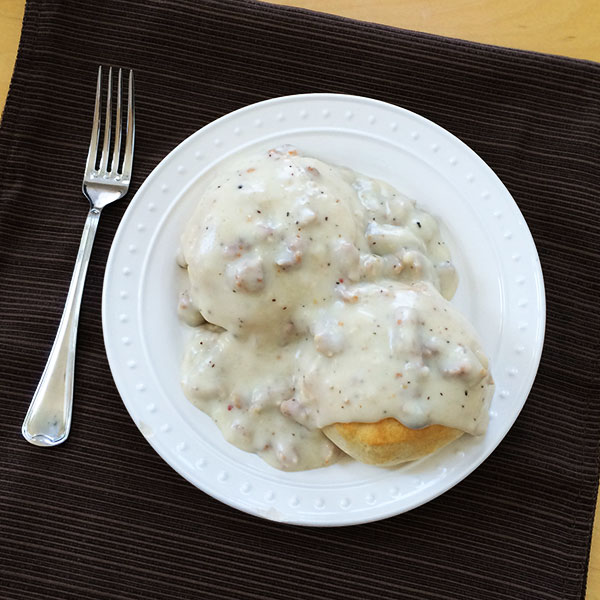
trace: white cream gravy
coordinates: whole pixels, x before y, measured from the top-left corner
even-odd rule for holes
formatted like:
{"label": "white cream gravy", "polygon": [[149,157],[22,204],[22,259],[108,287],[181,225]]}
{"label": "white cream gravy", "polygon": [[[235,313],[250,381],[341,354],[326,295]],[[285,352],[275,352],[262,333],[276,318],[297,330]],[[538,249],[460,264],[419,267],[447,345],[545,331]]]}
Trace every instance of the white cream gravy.
{"label": "white cream gravy", "polygon": [[283,148],[245,157],[226,171],[217,173],[198,199],[196,211],[183,232],[179,263],[188,269],[189,287],[180,295],[179,312],[184,321],[195,328],[183,361],[182,384],[187,397],[216,422],[226,439],[242,449],[257,453],[274,467],[289,470],[311,469],[333,463],[341,453],[319,430],[334,422],[374,422],[390,416],[415,429],[437,423],[475,434],[484,433],[493,386],[487,362],[471,325],[446,301],[453,296],[458,280],[435,219],[387,184]]}

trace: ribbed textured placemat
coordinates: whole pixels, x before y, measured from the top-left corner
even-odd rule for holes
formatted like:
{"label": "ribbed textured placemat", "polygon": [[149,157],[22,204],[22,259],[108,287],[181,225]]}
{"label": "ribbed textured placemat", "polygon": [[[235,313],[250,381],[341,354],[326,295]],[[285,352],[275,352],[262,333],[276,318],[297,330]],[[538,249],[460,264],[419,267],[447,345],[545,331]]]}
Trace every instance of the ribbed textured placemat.
{"label": "ribbed textured placemat", "polygon": [[[0,133],[0,403],[0,596],[4,599],[43,597],[85,599],[268,598],[276,599],[357,598],[579,599],[583,598],[597,485],[600,432],[598,314],[600,147],[600,65],[456,41],[242,0],[155,0],[84,2],[29,0],[19,55]],[[185,482],[156,455],[127,415],[112,381],[104,351],[100,318],[102,278],[112,238],[128,202],[115,203],[104,211],[87,280],[80,327],[74,422],[70,438],[62,447],[45,450],[28,445],[20,436],[20,425],[46,359],[60,317],[86,211],[80,185],[89,137],[97,64],[132,66],[137,78],[138,133],[133,191],[176,144],[213,119],[247,104],[275,96],[314,91],[360,94],[390,102],[425,115],[464,140],[492,166],[515,197],[536,239],[545,275],[548,305],[547,339],[539,374],[526,407],[504,442],[477,471],[445,495],[414,511],[378,523],[337,529],[315,529],[285,526],[251,517],[220,504]]]}

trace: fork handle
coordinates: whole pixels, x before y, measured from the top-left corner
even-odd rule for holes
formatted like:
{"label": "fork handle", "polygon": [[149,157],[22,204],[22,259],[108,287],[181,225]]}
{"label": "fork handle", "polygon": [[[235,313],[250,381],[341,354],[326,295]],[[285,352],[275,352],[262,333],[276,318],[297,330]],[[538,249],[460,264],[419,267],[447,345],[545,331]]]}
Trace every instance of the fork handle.
{"label": "fork handle", "polygon": [[64,309],[55,339],[42,375],[34,394],[22,426],[22,433],[26,440],[35,445],[46,447],[57,445],[65,441],[69,434],[72,414],[74,370],[75,363],[77,331],[82,294],[93,243],[101,212],[98,208],[91,208],[88,213]]}

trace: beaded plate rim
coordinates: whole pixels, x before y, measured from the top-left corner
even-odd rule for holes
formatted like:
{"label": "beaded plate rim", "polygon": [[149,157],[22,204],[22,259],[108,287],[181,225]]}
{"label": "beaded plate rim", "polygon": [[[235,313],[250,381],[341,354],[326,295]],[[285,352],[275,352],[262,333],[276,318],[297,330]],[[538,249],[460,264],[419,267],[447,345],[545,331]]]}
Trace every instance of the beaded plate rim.
{"label": "beaded plate rim", "polygon": [[[302,94],[271,99],[247,106],[222,117],[192,134],[160,162],[135,194],[118,228],[108,259],[103,290],[102,315],[104,339],[111,372],[124,403],[136,425],[160,456],[186,479],[215,498],[245,512],[276,521],[304,525],[332,526],[356,524],[377,520],[408,511],[444,493],[473,471],[499,444],[517,418],[534,381],[542,351],[545,326],[545,300],[543,278],[535,244],[524,219],[508,190],[480,157],[456,137],[426,118],[394,105],[364,97],[335,94]],[[245,146],[260,143],[285,134],[294,137],[310,132],[317,136],[345,135],[348,139],[397,147],[425,162],[453,186],[462,199],[478,216],[474,225],[483,229],[500,262],[499,287],[503,316],[496,368],[496,392],[492,402],[490,430],[483,438],[462,438],[436,455],[395,471],[363,466],[331,466],[301,475],[276,471],[252,455],[228,458],[215,447],[223,442],[216,439],[214,448],[196,438],[161,386],[160,366],[151,362],[143,317],[144,300],[141,290],[148,280],[148,256],[169,213],[201,173]],[[355,472],[357,476],[349,485],[348,476]]]}

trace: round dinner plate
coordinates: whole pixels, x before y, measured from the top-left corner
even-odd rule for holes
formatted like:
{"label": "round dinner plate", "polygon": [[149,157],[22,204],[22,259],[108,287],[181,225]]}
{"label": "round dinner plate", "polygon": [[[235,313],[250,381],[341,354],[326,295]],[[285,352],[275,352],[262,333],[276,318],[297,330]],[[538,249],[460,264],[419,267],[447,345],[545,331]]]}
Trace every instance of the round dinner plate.
{"label": "round dinner plate", "polygon": [[[421,116],[389,104],[362,97],[331,94],[308,94],[271,99],[235,111],[202,128],[175,148],[152,172],[132,199],[114,239],[107,266],[103,292],[103,326],[106,349],[113,376],[127,410],[143,435],[165,461],[198,488],[223,502],[248,513],[287,523],[324,526],[347,525],[377,520],[408,511],[442,494],[468,475],[496,448],[516,419],[528,396],[539,364],[545,328],[545,301],[543,279],[536,248],[523,216],[506,188],[482,159],[450,133]],[[480,437],[464,436],[433,456],[389,470],[345,460],[324,468],[300,472],[282,472],[226,442],[210,418],[187,401],[180,387],[180,367],[188,328],[179,322],[176,309],[182,273],[175,261],[181,231],[194,210],[194,189],[214,166],[236,154],[254,147],[266,149],[283,143],[292,144],[301,152],[388,182],[439,219],[461,281],[453,303],[468,317],[479,333],[490,361],[496,385],[487,433]]]}

